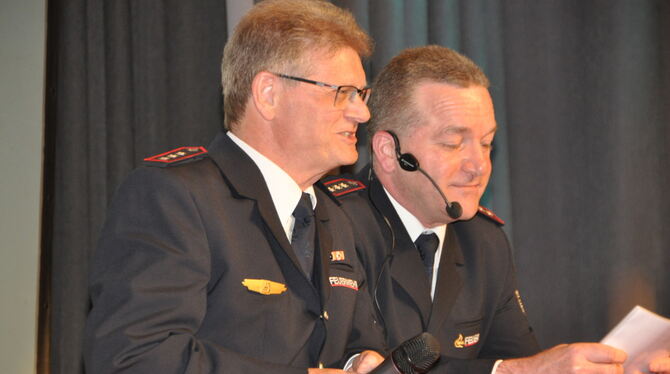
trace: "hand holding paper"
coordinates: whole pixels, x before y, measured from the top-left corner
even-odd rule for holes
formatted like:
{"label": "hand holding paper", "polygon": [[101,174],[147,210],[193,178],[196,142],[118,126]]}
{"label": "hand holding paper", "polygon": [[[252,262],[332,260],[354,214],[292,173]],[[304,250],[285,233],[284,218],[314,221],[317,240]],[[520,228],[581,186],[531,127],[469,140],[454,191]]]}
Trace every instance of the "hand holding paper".
{"label": "hand holding paper", "polygon": [[628,358],[624,364],[625,374],[650,373],[650,363],[653,372],[664,373],[670,373],[670,319],[662,317],[637,305],[618,325],[614,327],[601,342],[608,345],[627,351]]}

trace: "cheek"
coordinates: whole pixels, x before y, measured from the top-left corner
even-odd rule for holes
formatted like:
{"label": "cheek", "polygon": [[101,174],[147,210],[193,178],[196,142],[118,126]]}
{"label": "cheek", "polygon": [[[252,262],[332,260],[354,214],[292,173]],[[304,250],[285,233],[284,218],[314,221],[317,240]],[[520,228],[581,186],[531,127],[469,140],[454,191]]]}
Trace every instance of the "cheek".
{"label": "cheek", "polygon": [[492,164],[490,160],[490,159],[485,163],[483,173],[483,180],[487,182],[488,182],[492,172]]}
{"label": "cheek", "polygon": [[418,172],[413,172],[401,171],[397,176],[397,180],[393,183],[400,191],[401,189],[403,195],[406,196],[422,197],[426,195],[425,192],[425,186],[428,182],[425,177]]}
{"label": "cheek", "polygon": [[451,159],[445,159],[440,163],[438,165],[440,174],[447,183],[454,182],[458,182],[460,173],[462,169],[460,161],[458,161]]}

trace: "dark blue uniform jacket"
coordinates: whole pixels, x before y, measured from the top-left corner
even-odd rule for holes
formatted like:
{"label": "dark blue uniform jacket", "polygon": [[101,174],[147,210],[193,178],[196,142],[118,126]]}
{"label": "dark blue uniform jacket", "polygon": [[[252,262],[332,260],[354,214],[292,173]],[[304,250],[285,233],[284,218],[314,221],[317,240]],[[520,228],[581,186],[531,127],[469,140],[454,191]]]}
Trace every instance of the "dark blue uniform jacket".
{"label": "dark blue uniform jacket", "polygon": [[376,303],[380,321],[385,327],[387,344],[391,348],[424,331],[432,334],[440,341],[442,354],[438,364],[430,373],[490,373],[495,359],[533,355],[540,350],[527,320],[517,289],[515,272],[510,245],[499,223],[480,213],[471,220],[449,224],[441,257],[434,300],[430,298],[430,289],[421,258],[379,181],[367,167],[349,181],[347,177],[333,178],[324,183],[338,196],[342,206],[354,223],[357,239],[357,249],[367,273],[370,293]]}
{"label": "dark blue uniform jacket", "polygon": [[[222,132],[212,143],[207,154],[161,167],[145,166],[135,170],[121,186],[111,206],[90,270],[90,288],[92,308],[87,321],[85,340],[85,364],[88,373],[304,373],[321,362],[328,367],[338,367],[347,353],[365,348],[382,348],[381,330],[372,328],[372,311],[363,271],[355,253],[354,236],[346,216],[325,193],[317,188],[318,203],[315,210],[318,243],[315,258],[315,281],[308,280],[302,271],[280,222],[262,175],[251,159]],[[260,280],[262,287],[253,287],[248,280]]]}

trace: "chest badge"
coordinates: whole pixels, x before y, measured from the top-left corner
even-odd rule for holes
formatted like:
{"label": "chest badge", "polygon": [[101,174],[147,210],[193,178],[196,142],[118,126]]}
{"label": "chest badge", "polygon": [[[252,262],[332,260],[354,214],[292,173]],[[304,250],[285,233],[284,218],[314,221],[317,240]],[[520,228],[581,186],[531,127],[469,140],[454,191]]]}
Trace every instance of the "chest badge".
{"label": "chest badge", "polygon": [[243,279],[242,285],[246,287],[250,291],[255,292],[264,295],[273,295],[280,294],[288,290],[284,284],[268,280],[262,279]]}
{"label": "chest badge", "polygon": [[474,345],[478,343],[479,342],[480,334],[479,333],[465,337],[461,334],[460,333],[458,337],[454,342],[454,347],[457,348],[466,348]]}
{"label": "chest badge", "polygon": [[336,251],[331,251],[330,258],[331,262],[345,261],[345,252],[342,250],[334,250]]}
{"label": "chest badge", "polygon": [[331,276],[330,278],[329,276],[329,281],[332,287],[344,287],[349,288],[353,290],[358,291],[358,282],[355,280],[347,278],[336,276]]}

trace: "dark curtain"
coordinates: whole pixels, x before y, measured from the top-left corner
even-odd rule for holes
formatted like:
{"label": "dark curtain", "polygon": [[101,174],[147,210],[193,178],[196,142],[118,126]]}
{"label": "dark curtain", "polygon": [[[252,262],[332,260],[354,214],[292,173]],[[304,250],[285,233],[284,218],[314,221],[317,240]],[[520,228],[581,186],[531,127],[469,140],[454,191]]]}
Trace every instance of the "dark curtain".
{"label": "dark curtain", "polygon": [[[53,373],[83,373],[81,354],[82,331],[89,304],[87,292],[87,274],[88,262],[104,219],[106,208],[116,188],[127,173],[148,156],[183,145],[206,145],[220,127],[222,116],[219,74],[220,57],[227,36],[225,2],[217,0],[204,1],[103,1],[70,0],[49,2],[48,37],[48,79],[45,169],[44,264],[51,267],[48,279],[43,278],[42,315],[43,335],[38,365],[44,373],[50,365]],[[51,354],[47,350],[49,330]]]}
{"label": "dark curtain", "polygon": [[670,317],[670,230],[667,226],[670,201],[670,2],[665,0],[561,1],[509,1],[503,14],[505,21],[504,52],[512,207],[513,235],[521,284],[531,319],[543,344],[577,340],[598,340],[637,303]]}
{"label": "dark curtain", "polygon": [[[334,0],[336,4],[350,9],[376,41],[375,55],[365,64],[370,82],[385,63],[403,48],[433,43],[452,47],[473,58],[489,75],[500,130],[495,141],[494,174],[484,202],[509,223],[505,226],[514,243],[521,291],[533,325],[544,348],[562,342],[598,340],[636,303],[670,316],[670,230],[664,227],[664,213],[670,209],[670,156],[666,146],[670,138],[670,2],[663,0],[434,0]],[[86,284],[88,260],[96,242],[110,198],[123,177],[145,157],[183,145],[206,145],[222,124],[219,63],[226,36],[225,2],[221,0],[178,1],[49,1],[47,94],[41,314],[40,372],[82,373],[81,334],[88,306]],[[361,164],[367,162],[366,146],[362,144]]]}

